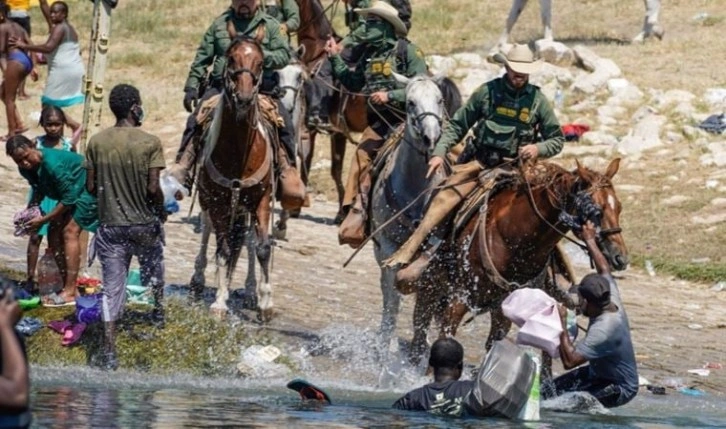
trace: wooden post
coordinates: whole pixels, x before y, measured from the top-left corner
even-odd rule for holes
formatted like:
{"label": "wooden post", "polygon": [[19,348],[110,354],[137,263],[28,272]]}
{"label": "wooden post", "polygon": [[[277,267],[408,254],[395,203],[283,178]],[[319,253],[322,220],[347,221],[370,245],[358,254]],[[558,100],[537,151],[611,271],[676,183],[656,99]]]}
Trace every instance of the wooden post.
{"label": "wooden post", "polygon": [[[84,154],[90,137],[99,131],[101,126],[101,115],[105,94],[103,82],[107,63],[107,57],[110,39],[111,21],[111,12],[112,8],[108,1],[101,0],[95,0],[94,10],[93,14],[89,55],[84,88],[85,100],[82,123],[82,133],[79,148],[79,153]],[[83,231],[80,238],[81,253],[80,274],[87,270],[87,254],[89,238],[87,232]]]}
{"label": "wooden post", "polygon": [[90,50],[85,82],[85,101],[82,125],[83,127],[79,149],[80,153],[84,153],[91,136],[99,131],[101,124],[101,113],[105,95],[104,78],[107,62],[107,55],[109,47],[111,24],[111,12],[112,8],[108,1],[100,0],[95,0],[91,35]]}

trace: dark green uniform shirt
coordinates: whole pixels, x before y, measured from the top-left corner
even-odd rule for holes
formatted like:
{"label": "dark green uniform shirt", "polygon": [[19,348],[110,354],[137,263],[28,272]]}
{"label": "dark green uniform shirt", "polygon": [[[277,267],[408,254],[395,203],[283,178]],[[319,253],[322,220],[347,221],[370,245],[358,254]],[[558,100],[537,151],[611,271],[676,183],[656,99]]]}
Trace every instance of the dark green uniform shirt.
{"label": "dark green uniform shirt", "polygon": [[213,65],[211,81],[222,81],[223,73],[226,62],[226,52],[231,43],[230,35],[227,29],[227,22],[232,21],[238,34],[254,37],[258,25],[265,25],[265,34],[262,43],[264,55],[264,72],[267,77],[275,70],[280,69],[289,64],[290,58],[290,51],[287,38],[280,33],[280,27],[278,21],[260,10],[250,19],[238,18],[231,8],[215,19],[204,35],[193,62],[190,71],[185,87],[198,89],[201,81],[205,78],[208,66]]}
{"label": "dark green uniform shirt", "polygon": [[36,193],[56,200],[71,210],[73,219],[85,230],[95,232],[98,225],[98,216],[96,198],[86,191],[86,171],[83,167],[85,158],[77,153],[49,148],[41,148],[42,160],[36,172],[20,169],[20,174],[30,183],[35,198]]}
{"label": "dark green uniform shirt", "polygon": [[300,18],[299,7],[295,0],[262,0],[266,13],[287,26],[289,32],[293,32],[298,30],[300,23]]}
{"label": "dark green uniform shirt", "polygon": [[[379,91],[387,91],[390,101],[401,107],[405,102],[405,85],[397,82],[392,72],[411,77],[427,73],[427,67],[420,49],[410,42],[398,41],[389,37],[377,46],[372,46],[361,58],[352,72],[338,54],[330,57],[335,75],[348,90],[355,92],[361,91],[370,94]],[[397,43],[407,43],[405,64],[399,64]]]}
{"label": "dark green uniform shirt", "polygon": [[[539,156],[543,158],[551,157],[561,152],[564,142],[564,137],[559,123],[548,101],[537,86],[529,84],[519,90],[512,88],[506,81],[506,77],[500,77],[484,84],[475,91],[466,103],[453,116],[447,125],[441,138],[435,148],[433,156],[444,157],[454,145],[460,142],[469,130],[474,126],[474,138],[472,142],[477,152],[488,149],[496,151],[504,156],[515,157],[519,147],[536,142]],[[537,133],[542,137],[542,141],[538,140]]]}

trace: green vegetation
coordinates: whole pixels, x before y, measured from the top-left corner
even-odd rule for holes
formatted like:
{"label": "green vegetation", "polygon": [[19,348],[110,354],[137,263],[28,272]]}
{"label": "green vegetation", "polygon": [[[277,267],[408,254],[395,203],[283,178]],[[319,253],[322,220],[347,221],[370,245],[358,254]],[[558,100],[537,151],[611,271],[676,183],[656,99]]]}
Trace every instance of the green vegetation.
{"label": "green vegetation", "polygon": [[631,266],[644,267],[646,260],[651,260],[655,271],[659,275],[666,273],[684,280],[699,282],[712,283],[723,281],[726,277],[726,264],[720,263],[701,263],[683,262],[656,255],[652,257],[641,254],[631,255]]}
{"label": "green vegetation", "polygon": [[[148,306],[130,305],[119,323],[117,347],[121,367],[156,373],[187,373],[195,375],[214,376],[235,374],[235,369],[243,349],[253,344],[269,345],[269,339],[264,336],[252,335],[241,325],[217,320],[205,309],[189,306],[183,301],[169,298],[166,308],[166,325],[164,329],[156,329],[146,322],[144,315],[151,310]],[[60,335],[49,329],[43,329],[28,339],[27,345],[30,362],[41,365],[91,365],[99,361],[102,354],[103,336],[102,324],[98,323],[88,327],[79,343],[71,347],[62,347]],[[53,309],[40,307],[27,312],[25,316],[38,317],[46,323],[52,320],[74,319],[75,310],[67,308]],[[280,359],[286,363],[290,361]]]}

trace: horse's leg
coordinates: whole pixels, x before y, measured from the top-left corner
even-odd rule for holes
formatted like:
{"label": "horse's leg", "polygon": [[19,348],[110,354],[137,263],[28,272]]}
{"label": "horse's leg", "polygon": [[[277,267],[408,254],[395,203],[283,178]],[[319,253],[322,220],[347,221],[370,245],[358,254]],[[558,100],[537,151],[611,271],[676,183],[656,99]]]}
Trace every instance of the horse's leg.
{"label": "horse's leg", "polygon": [[454,297],[449,303],[444,313],[440,334],[441,337],[448,337],[446,336],[455,337],[457,329],[468,310],[467,304],[457,297]]}
{"label": "horse's leg", "polygon": [[287,225],[288,220],[291,216],[291,212],[287,210],[281,210],[280,214],[280,218],[275,223],[272,234],[275,239],[284,240],[286,239]]}
{"label": "horse's leg", "polygon": [[[217,275],[218,288],[215,301],[211,307],[213,313],[220,317],[224,317],[228,311],[227,302],[235,268],[240,255],[242,246],[244,241],[245,228],[244,223],[244,217],[237,215],[232,225],[231,230],[227,231],[226,238],[227,242],[226,259],[224,262],[225,274],[224,281],[220,277],[219,271]],[[218,271],[220,267],[221,269],[218,257]]]}
{"label": "horse's leg", "polygon": [[342,181],[343,164],[345,156],[347,141],[346,137],[342,134],[338,133],[333,133],[331,136],[331,155],[332,159],[331,166],[331,175],[334,182],[335,183],[338,196],[339,209],[334,221],[335,224],[340,224],[345,217],[342,208],[342,203],[344,196],[345,189]]}
{"label": "horse's leg", "polygon": [[544,30],[544,40],[553,40],[553,34],[551,25],[551,21],[552,13],[551,15],[552,5],[552,0],[540,0],[540,9],[541,19]]}
{"label": "horse's leg", "polygon": [[507,318],[504,315],[500,307],[490,311],[491,324],[489,336],[488,336],[485,347],[487,351],[491,348],[494,342],[504,339],[510,330],[512,322]]}
{"label": "horse's leg", "polygon": [[417,366],[429,347],[427,339],[427,333],[435,312],[436,303],[435,286],[421,288],[417,294],[415,304],[413,316],[413,335],[409,357],[409,361],[413,366]]}
{"label": "horse's leg", "polygon": [[205,270],[208,263],[207,254],[212,225],[207,211],[202,211],[200,214],[201,229],[202,235],[200,248],[197,256],[195,260],[194,273],[190,282],[190,300],[199,301],[202,297],[205,284]]}
{"label": "horse's leg", "polygon": [[248,260],[247,275],[245,281],[245,291],[243,301],[243,308],[251,310],[257,310],[258,304],[256,270],[256,246],[258,238],[257,237],[256,228],[249,226],[247,229],[245,236],[245,244],[247,248],[248,256]]}
{"label": "horse's leg", "polygon": [[220,317],[224,316],[224,312],[220,311],[218,303],[221,301],[224,307],[227,298],[226,293],[225,281],[222,278],[223,269],[226,268],[229,262],[230,252],[230,248],[228,244],[230,231],[226,231],[221,225],[215,224],[216,249],[215,256],[215,262],[216,266],[215,273],[215,280],[216,296],[215,301],[210,307],[212,313]]}
{"label": "horse's leg", "polygon": [[270,280],[269,274],[271,258],[271,245],[268,232],[270,217],[270,193],[266,193],[258,205],[257,210],[256,232],[257,242],[255,252],[262,269],[262,282],[258,290],[258,318],[261,322],[266,323],[270,321],[272,317],[273,307],[273,292]]}
{"label": "horse's leg", "polygon": [[512,0],[512,6],[509,13],[506,23],[505,30],[501,35],[495,47],[497,50],[503,46],[508,43],[511,31],[518,18],[522,12],[528,1],[529,0]]}
{"label": "horse's leg", "polygon": [[383,356],[387,357],[388,353],[390,349],[391,341],[395,333],[400,306],[401,296],[395,287],[395,270],[388,268],[381,268],[380,284],[383,298],[383,308],[381,318],[381,323],[379,333],[380,338],[383,349]]}

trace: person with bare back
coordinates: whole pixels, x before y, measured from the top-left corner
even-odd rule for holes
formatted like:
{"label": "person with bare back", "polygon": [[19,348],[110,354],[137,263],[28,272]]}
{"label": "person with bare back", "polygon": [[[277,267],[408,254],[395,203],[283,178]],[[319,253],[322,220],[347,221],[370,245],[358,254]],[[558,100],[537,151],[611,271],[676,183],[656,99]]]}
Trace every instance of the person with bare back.
{"label": "person with bare back", "polygon": [[8,134],[0,139],[4,140],[17,134],[21,134],[29,130],[22,122],[22,118],[17,109],[16,102],[19,86],[32,71],[34,66],[31,58],[26,51],[10,44],[9,39],[14,38],[28,42],[27,32],[19,25],[8,18],[9,6],[4,3],[0,3],[0,55],[5,55],[7,59],[3,67],[4,80],[0,88],[0,96],[6,107]]}
{"label": "person with bare back", "polygon": [[[85,69],[81,56],[77,32],[67,19],[69,11],[68,5],[62,1],[56,1],[50,7],[47,0],[40,0],[40,6],[48,24],[50,35],[45,43],[37,45],[30,44],[18,37],[10,37],[10,45],[19,49],[46,54],[48,61],[48,78],[41,100],[42,104],[65,108],[84,103],[85,99],[83,92],[83,78],[85,74]],[[80,132],[81,124],[69,117],[66,111],[67,122],[75,135]]]}

